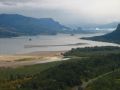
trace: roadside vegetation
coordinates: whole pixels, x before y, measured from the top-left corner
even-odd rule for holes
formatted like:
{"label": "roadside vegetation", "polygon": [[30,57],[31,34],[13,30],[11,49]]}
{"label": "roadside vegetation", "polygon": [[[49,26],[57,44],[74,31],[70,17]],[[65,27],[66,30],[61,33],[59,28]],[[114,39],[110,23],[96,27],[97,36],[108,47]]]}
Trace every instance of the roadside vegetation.
{"label": "roadside vegetation", "polygon": [[85,90],[120,90],[120,70],[117,71],[113,72],[110,74],[104,77],[98,79],[92,83],[88,85],[88,88],[87,86]]}

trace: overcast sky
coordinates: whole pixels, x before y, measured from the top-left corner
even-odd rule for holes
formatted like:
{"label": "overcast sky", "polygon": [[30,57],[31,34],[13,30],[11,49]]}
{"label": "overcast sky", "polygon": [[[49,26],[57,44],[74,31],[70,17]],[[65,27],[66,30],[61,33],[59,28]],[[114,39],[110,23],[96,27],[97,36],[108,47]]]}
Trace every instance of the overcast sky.
{"label": "overcast sky", "polygon": [[98,24],[103,23],[107,23],[120,21],[120,0],[0,0],[0,13],[16,13],[29,16],[41,18],[46,17],[51,17],[58,21],[59,21],[64,24],[69,25],[83,25],[89,23],[93,24],[94,23]]}

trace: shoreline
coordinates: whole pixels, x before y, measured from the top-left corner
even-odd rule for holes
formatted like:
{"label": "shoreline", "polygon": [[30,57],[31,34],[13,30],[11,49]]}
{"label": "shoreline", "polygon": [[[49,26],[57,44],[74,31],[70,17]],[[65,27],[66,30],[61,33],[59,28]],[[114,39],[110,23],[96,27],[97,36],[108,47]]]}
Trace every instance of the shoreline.
{"label": "shoreline", "polygon": [[21,66],[32,65],[36,64],[45,63],[56,61],[60,61],[65,59],[64,58],[62,54],[60,53],[64,53],[67,51],[35,51],[37,52],[25,53],[21,54],[7,55],[0,55],[0,68],[5,67],[3,68],[8,68],[9,67],[13,68]]}
{"label": "shoreline", "polygon": [[63,53],[67,52],[67,50],[65,51],[38,51],[26,53],[20,54],[15,54],[18,55],[22,55],[35,56],[47,56],[51,57],[56,56],[60,56],[61,58],[62,54]]}
{"label": "shoreline", "polygon": [[84,45],[88,45],[88,43],[76,43],[74,44],[67,44],[59,45],[61,44],[57,45],[24,45],[24,48],[28,48],[41,47],[51,47],[64,46],[75,46]]}

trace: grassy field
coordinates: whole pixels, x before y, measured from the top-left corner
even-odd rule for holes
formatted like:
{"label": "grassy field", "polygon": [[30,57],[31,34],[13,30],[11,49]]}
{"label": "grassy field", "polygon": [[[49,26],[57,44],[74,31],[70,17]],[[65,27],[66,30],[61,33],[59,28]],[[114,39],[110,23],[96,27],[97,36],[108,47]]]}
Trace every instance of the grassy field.
{"label": "grassy field", "polygon": [[24,75],[22,76],[26,75],[25,76],[29,75],[27,76],[34,75],[43,71],[49,68],[59,65],[59,64],[63,62],[49,62],[51,63],[40,64],[28,66],[21,67],[15,68],[0,68],[0,80],[4,80],[5,79],[9,80],[11,76],[15,77],[17,76],[21,76]]}

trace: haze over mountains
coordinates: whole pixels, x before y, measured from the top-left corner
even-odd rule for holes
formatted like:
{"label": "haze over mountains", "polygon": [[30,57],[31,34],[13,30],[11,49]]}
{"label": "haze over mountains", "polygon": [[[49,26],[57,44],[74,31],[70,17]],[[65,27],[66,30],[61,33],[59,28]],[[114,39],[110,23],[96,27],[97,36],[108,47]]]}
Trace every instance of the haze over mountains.
{"label": "haze over mountains", "polygon": [[62,26],[59,22],[55,21],[51,18],[42,18],[38,19],[30,17],[28,17],[16,14],[1,14],[0,17],[0,37],[4,37],[9,36],[7,37],[22,35],[31,35],[46,34],[55,34],[59,32],[61,32],[67,29],[69,29],[63,25]]}
{"label": "haze over mountains", "polygon": [[113,22],[111,23],[105,24],[96,26],[96,27],[103,28],[116,28],[119,22]]}
{"label": "haze over mountains", "polygon": [[102,36],[98,36],[89,38],[85,38],[87,39],[100,41],[104,41],[111,42],[120,43],[120,24],[118,24],[117,29],[114,31],[110,33],[106,34]]}
{"label": "haze over mountains", "polygon": [[[81,33],[85,34],[90,33],[101,33],[101,32],[103,33],[110,32],[109,29],[114,28],[117,26],[117,22],[112,23],[108,24],[95,26],[90,26],[94,28],[92,28],[83,27],[81,29],[81,26],[76,29],[72,29],[63,25],[62,25],[58,22],[51,18],[34,18],[21,15],[17,14],[0,14],[0,37],[14,37],[24,35],[40,35],[38,34],[46,35],[44,34],[50,35],[54,35],[58,33],[62,33],[75,34]],[[96,27],[99,27],[97,28],[101,30],[97,30],[96,31]]]}

